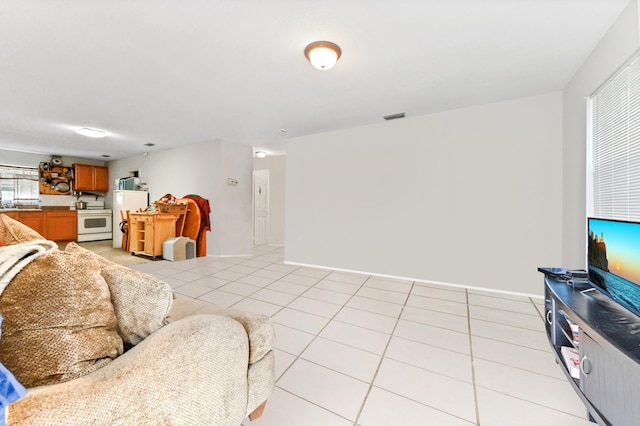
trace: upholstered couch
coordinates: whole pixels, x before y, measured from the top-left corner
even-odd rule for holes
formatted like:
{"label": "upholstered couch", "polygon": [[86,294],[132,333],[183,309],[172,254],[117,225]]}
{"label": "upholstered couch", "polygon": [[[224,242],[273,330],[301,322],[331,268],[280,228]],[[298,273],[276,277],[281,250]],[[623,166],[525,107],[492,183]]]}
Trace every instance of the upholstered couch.
{"label": "upholstered couch", "polygon": [[252,419],[260,416],[274,385],[273,330],[269,318],[261,315],[229,309],[190,299],[174,299],[171,290],[167,284],[151,276],[111,262],[70,242],[64,251],[52,246],[33,230],[0,213],[0,314],[3,318],[0,340],[0,360],[28,390],[27,395],[8,406],[6,419],[8,425],[240,425],[248,415]]}

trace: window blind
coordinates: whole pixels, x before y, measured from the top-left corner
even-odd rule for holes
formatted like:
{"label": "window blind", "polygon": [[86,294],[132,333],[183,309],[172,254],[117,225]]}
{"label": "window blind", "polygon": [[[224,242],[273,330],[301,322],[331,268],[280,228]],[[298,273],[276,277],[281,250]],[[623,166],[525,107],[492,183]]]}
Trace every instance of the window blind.
{"label": "window blind", "polygon": [[592,164],[587,170],[592,170],[593,211],[594,217],[640,221],[640,57],[636,56],[618,72],[591,97],[591,159]]}

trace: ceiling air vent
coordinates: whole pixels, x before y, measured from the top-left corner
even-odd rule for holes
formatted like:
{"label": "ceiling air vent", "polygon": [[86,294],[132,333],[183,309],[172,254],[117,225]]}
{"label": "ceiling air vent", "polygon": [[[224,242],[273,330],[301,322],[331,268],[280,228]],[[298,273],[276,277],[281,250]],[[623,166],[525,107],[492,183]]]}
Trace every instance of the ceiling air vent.
{"label": "ceiling air vent", "polygon": [[404,118],[405,117],[405,113],[403,111],[402,113],[398,113],[384,116],[382,117],[386,120],[391,120],[395,119]]}

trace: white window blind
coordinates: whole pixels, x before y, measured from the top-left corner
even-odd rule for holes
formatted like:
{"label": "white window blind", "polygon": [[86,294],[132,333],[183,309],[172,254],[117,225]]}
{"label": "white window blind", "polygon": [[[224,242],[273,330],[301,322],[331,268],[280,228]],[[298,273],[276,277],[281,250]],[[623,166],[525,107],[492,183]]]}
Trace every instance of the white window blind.
{"label": "white window blind", "polygon": [[0,165],[0,207],[9,207],[32,206],[38,204],[39,194],[39,176],[38,169],[32,168],[5,166]]}
{"label": "white window blind", "polygon": [[640,59],[637,55],[591,97],[591,144],[592,164],[587,169],[592,171],[592,185],[593,215],[600,218],[621,219],[640,221]]}

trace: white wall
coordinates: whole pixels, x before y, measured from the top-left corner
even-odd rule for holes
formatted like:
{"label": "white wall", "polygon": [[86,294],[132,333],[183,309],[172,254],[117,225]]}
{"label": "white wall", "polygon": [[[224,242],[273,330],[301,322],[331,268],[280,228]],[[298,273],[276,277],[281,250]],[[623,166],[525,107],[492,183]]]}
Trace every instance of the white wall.
{"label": "white wall", "polygon": [[585,268],[586,250],[586,128],[586,99],[620,67],[627,61],[640,46],[640,34],[638,28],[638,6],[636,1],[632,1],[580,68],[563,91],[563,201],[562,205],[563,215],[562,225],[563,233],[563,265],[570,268]]}
{"label": "white wall", "polygon": [[253,163],[254,170],[260,170],[265,169],[269,170],[269,245],[283,245],[285,232],[285,190],[286,186],[285,179],[286,155],[278,155],[276,156],[270,156],[263,158],[254,158]]}
{"label": "white wall", "polygon": [[562,146],[562,100],[560,92],[474,107],[287,140],[285,261],[505,291],[541,295],[543,279],[536,270],[537,266],[561,264]]}
{"label": "white wall", "polygon": [[[207,233],[207,255],[244,255],[252,253],[251,212],[252,147],[221,141],[210,141],[201,143],[185,145],[170,150],[153,152],[146,156],[139,156],[108,162],[111,181],[114,190],[116,178],[129,176],[130,171],[139,170],[141,181],[148,184],[151,201],[157,200],[167,193],[180,197],[189,194],[196,194],[208,199],[212,210],[210,217],[213,231]],[[226,187],[226,177],[236,178],[239,182],[238,186]]]}

